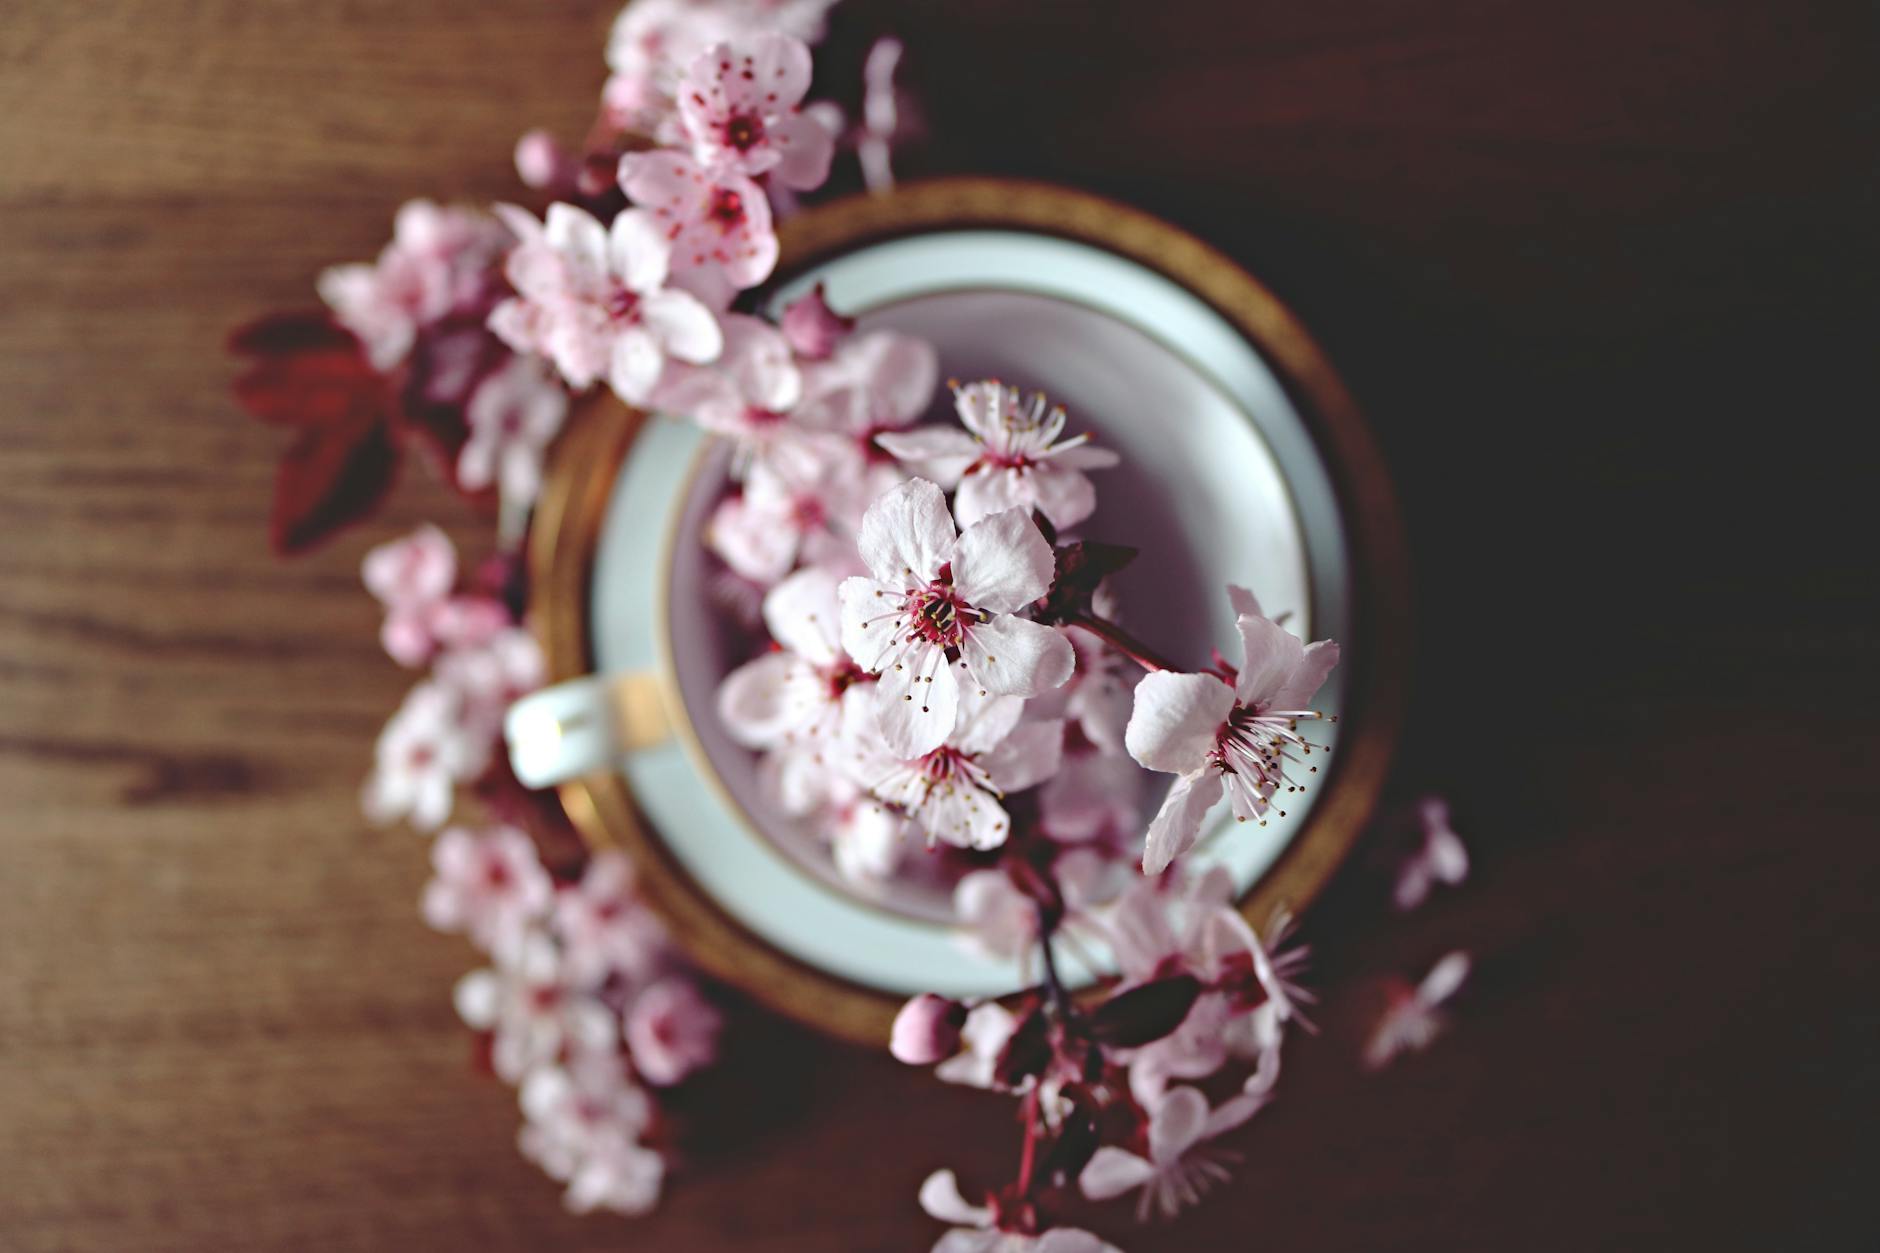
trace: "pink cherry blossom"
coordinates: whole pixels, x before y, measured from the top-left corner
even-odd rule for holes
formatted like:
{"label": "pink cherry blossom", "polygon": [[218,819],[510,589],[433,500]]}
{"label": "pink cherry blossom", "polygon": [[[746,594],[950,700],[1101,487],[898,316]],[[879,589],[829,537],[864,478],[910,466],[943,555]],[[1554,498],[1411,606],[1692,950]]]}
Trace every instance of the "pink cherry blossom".
{"label": "pink cherry blossom", "polygon": [[846,722],[859,718],[870,699],[864,674],[839,646],[840,614],[837,578],[825,569],[812,567],[796,572],[772,588],[763,601],[764,622],[780,647],[736,669],[720,686],[718,705],[722,721],[734,739],[752,748],[773,748],[793,743],[819,750],[830,748]]}
{"label": "pink cherry blossom", "polygon": [[1258,612],[1249,593],[1231,588],[1236,604],[1248,606],[1237,618],[1245,656],[1237,675],[1193,674],[1159,671],[1146,675],[1136,688],[1134,709],[1124,736],[1129,753],[1146,768],[1179,775],[1150,826],[1144,851],[1144,873],[1158,874],[1196,842],[1206,815],[1226,789],[1237,820],[1261,819],[1281,787],[1292,793],[1303,785],[1287,771],[1287,764],[1311,753],[1313,747],[1297,730],[1298,721],[1321,716],[1305,706],[1338,662],[1338,645],[1325,640],[1308,646]]}
{"label": "pink cherry blossom", "polygon": [[910,1065],[931,1065],[951,1056],[957,1051],[961,1031],[968,1014],[968,1008],[962,1003],[930,993],[923,993],[907,1001],[894,1019],[891,1032],[890,1052],[898,1060]]}
{"label": "pink cherry blossom", "polygon": [[381,733],[375,751],[375,766],[362,791],[361,804],[369,820],[385,825],[405,817],[420,831],[434,830],[450,816],[456,784],[474,779],[486,768],[493,740],[467,733],[460,720],[462,703],[458,695],[444,684],[428,680],[415,686]]}
{"label": "pink cherry blossom", "polygon": [[543,225],[512,205],[496,209],[521,241],[510,255],[505,272],[519,295],[500,304],[490,315],[489,327],[515,350],[547,356],[572,388],[583,389],[602,377],[627,404],[644,404],[653,396],[669,358],[696,364],[716,359],[723,342],[716,319],[691,293],[665,287],[672,253],[662,225],[646,212],[629,210],[618,214],[608,228],[580,207],[556,202],[550,205]]}
{"label": "pink cherry blossom", "polygon": [[825,358],[803,362],[805,396],[797,411],[803,424],[847,437],[873,463],[889,460],[875,437],[907,427],[926,413],[938,380],[939,366],[936,350],[924,340],[889,330],[876,330],[846,337],[833,345]]}
{"label": "pink cherry blossom", "polygon": [[564,1199],[573,1212],[602,1208],[629,1215],[645,1214],[657,1199],[664,1171],[663,1159],[637,1142],[652,1120],[652,1104],[645,1091],[631,1082],[622,1059],[616,1053],[580,1054],[565,1065],[549,1064],[531,1071],[520,1085],[519,1098],[526,1122],[517,1139],[521,1152],[552,1178],[571,1185]]}
{"label": "pink cherry blossom", "polygon": [[923,1182],[919,1195],[921,1207],[931,1216],[944,1222],[961,1224],[945,1234],[934,1246],[933,1253],[1122,1253],[1088,1231],[1057,1226],[1036,1234],[998,1229],[994,1209],[989,1205],[973,1205],[965,1200],[952,1170],[937,1170]]}
{"label": "pink cherry blossom", "polygon": [[829,798],[821,826],[830,844],[834,864],[845,880],[863,887],[879,886],[894,873],[911,841],[914,827],[900,814],[839,776],[829,777]]}
{"label": "pink cherry blossom", "polygon": [[[1082,628],[1071,626],[1064,630],[1074,649],[1076,663],[1071,680],[1062,687],[1040,698],[1037,714],[1061,717],[1075,726],[1080,734],[1102,753],[1120,755],[1125,752],[1124,734],[1133,708],[1134,691],[1143,671]],[[1100,588],[1092,609],[1099,615],[1114,622],[1117,613],[1106,603],[1113,599]]]}
{"label": "pink cherry blossom", "polygon": [[514,164],[519,178],[527,186],[536,190],[548,190],[558,194],[573,191],[578,164],[561,146],[549,131],[534,128],[519,138],[513,153]]}
{"label": "pink cherry blossom", "polygon": [[653,984],[637,995],[627,1008],[623,1032],[637,1073],[647,1082],[659,1086],[673,1085],[713,1059],[722,1018],[700,995],[689,978],[674,974]]}
{"label": "pink cherry blossom", "polygon": [[877,436],[880,446],[945,487],[958,487],[954,510],[964,526],[1006,509],[1037,510],[1062,531],[1088,518],[1096,507],[1095,489],[1083,471],[1112,467],[1120,460],[1114,452],[1089,445],[1088,433],[1061,440],[1068,419],[1062,407],[1050,407],[1042,392],[1025,400],[1017,389],[989,380],[955,387],[956,410],[965,430],[936,426]]}
{"label": "pink cherry blossom", "polygon": [[495,289],[493,277],[510,240],[502,225],[480,212],[415,199],[399,208],[392,238],[374,264],[353,264],[328,268],[318,279],[318,291],[340,321],[360,339],[374,368],[387,372],[405,359],[421,330],[453,313],[483,308]]}
{"label": "pink cherry blossom", "polygon": [[1062,723],[1053,722],[1022,723],[1023,700],[984,695],[969,689],[960,701],[958,722],[944,743],[917,757],[902,759],[887,753],[872,735],[851,736],[839,759],[854,780],[882,801],[901,810],[926,833],[929,840],[982,850],[1002,845],[1010,834],[1010,820],[999,799],[1004,795],[1034,786],[1057,772],[1062,750]]}
{"label": "pink cherry blossom", "polygon": [[958,669],[969,676],[968,691],[1027,697],[1062,686],[1075,666],[1071,646],[1060,631],[1013,616],[1048,590],[1055,570],[1053,552],[1027,514],[1013,509],[984,518],[957,535],[938,486],[917,478],[886,493],[864,513],[859,538],[860,553],[873,578],[848,578],[841,587],[843,644],[864,669],[881,676],[877,694],[878,721],[887,747],[901,758],[918,758],[937,750],[951,733],[962,702]]}
{"label": "pink cherry blossom", "polygon": [[387,653],[403,666],[418,666],[428,660],[435,646],[433,625],[437,611],[456,584],[457,569],[455,549],[448,538],[437,526],[427,523],[401,539],[378,545],[368,552],[362,564],[362,577],[367,589],[387,608],[380,639]]}
{"label": "pink cherry blossom", "polygon": [[[1050,838],[1063,842],[1099,841],[1119,848],[1133,843],[1140,833],[1142,772],[1127,756],[1085,750],[1065,753],[1060,771],[1045,783],[1039,796],[1041,829]],[[1128,850],[1131,861],[1138,857],[1133,847]]]}
{"label": "pink cherry blossom", "polygon": [[752,287],[768,278],[776,263],[779,247],[763,188],[745,176],[730,172],[712,173],[684,153],[662,150],[622,156],[619,169],[620,182],[628,197],[652,215],[662,237],[670,243],[673,280],[714,308],[723,308],[736,291]]}
{"label": "pink cherry blossom", "polygon": [[[1021,890],[1002,868],[969,871],[955,886],[953,901],[959,940],[968,950],[992,959],[1023,960],[1040,941],[1038,903]],[[1091,849],[1075,848],[1058,852],[1051,864],[1051,874],[1061,891],[1066,908],[1073,916],[1111,898],[1120,889],[1121,879],[1110,860]]]}
{"label": "pink cherry blossom", "polygon": [[553,883],[542,866],[533,841],[517,828],[501,826],[478,832],[456,827],[443,831],[432,846],[433,877],[424,889],[420,907],[427,924],[442,932],[465,934],[486,953],[514,954],[528,934],[546,918],[554,895]]}
{"label": "pink cherry blossom", "polygon": [[1164,1218],[1172,1218],[1184,1204],[1196,1204],[1211,1187],[1230,1178],[1221,1155],[1207,1152],[1206,1143],[1249,1120],[1267,1101],[1267,1096],[1240,1094],[1211,1111],[1206,1097],[1190,1086],[1170,1088],[1150,1112],[1144,1156],[1108,1144],[1098,1148],[1078,1179],[1085,1197],[1103,1201],[1140,1188],[1137,1221],[1145,1221],[1153,1207]]}
{"label": "pink cherry blossom", "polygon": [[829,359],[839,344],[853,332],[856,320],[836,314],[827,303],[824,284],[818,282],[810,293],[787,305],[779,321],[779,328],[797,357],[805,361],[817,362]]}
{"label": "pink cherry blossom", "polygon": [[826,12],[837,0],[636,0],[622,9],[611,31],[606,56],[612,74],[602,97],[617,126],[652,134],[671,112],[681,76],[702,52],[715,43],[772,30],[814,45],[823,37]]}
{"label": "pink cherry blossom", "polygon": [[524,936],[511,953],[497,954],[494,966],[465,975],[455,987],[454,1002],[461,1018],[472,1028],[492,1034],[491,1064],[498,1076],[513,1084],[520,1081],[527,1073],[570,1052],[611,1051],[620,1037],[616,1017],[600,1002],[568,986],[557,947],[545,932],[538,930]]}
{"label": "pink cherry blossom", "polygon": [[456,473],[459,486],[474,491],[496,484],[505,508],[525,511],[539,495],[544,451],[560,430],[569,406],[566,390],[548,375],[538,359],[519,356],[480,383],[464,411],[470,434],[459,456]]}
{"label": "pink cherry blossom", "polygon": [[455,720],[462,736],[493,745],[501,740],[501,726],[509,705],[542,685],[546,671],[539,644],[527,629],[510,625],[466,646],[449,648],[440,655],[433,668],[434,681],[456,697]]}
{"label": "pink cherry blossom", "polygon": [[1448,1019],[1441,1007],[1462,988],[1471,971],[1471,959],[1467,953],[1458,951],[1447,954],[1436,962],[1420,983],[1413,987],[1406,982],[1396,981],[1388,988],[1389,1005],[1370,1036],[1363,1055],[1363,1064],[1367,1070],[1379,1070],[1404,1053],[1427,1049],[1448,1025]]}
{"label": "pink cherry blossom", "polygon": [[1422,904],[1436,883],[1458,886],[1466,879],[1469,869],[1469,856],[1465,845],[1452,828],[1448,803],[1439,797],[1425,797],[1416,806],[1418,844],[1399,867],[1392,898],[1398,910],[1408,911]]}
{"label": "pink cherry blossom", "polygon": [[811,190],[826,181],[834,148],[834,134],[799,108],[810,83],[813,61],[806,43],[778,32],[764,32],[708,47],[690,65],[677,90],[679,119],[695,158],[705,167],[753,177],[767,173],[776,184],[798,190]]}
{"label": "pink cherry blossom", "polygon": [[997,1060],[1016,1028],[1015,1016],[995,1001],[985,1001],[971,1008],[961,1029],[961,1041],[965,1047],[962,1052],[941,1062],[935,1069],[935,1076],[945,1082],[984,1089],[994,1089]]}
{"label": "pink cherry blossom", "polygon": [[586,988],[597,988],[615,975],[633,983],[650,976],[658,967],[666,937],[664,927],[637,895],[631,862],[616,850],[603,850],[592,856],[579,882],[556,895],[553,905],[554,930],[562,945],[564,970],[569,983]]}

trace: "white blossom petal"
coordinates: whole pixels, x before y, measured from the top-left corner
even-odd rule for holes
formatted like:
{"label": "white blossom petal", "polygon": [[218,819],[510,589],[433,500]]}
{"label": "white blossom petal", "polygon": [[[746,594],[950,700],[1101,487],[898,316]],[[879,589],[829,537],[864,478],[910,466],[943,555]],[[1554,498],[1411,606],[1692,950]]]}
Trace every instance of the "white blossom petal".
{"label": "white blossom petal", "polygon": [[941,565],[952,556],[957,534],[940,488],[930,481],[915,478],[890,490],[869,506],[862,519],[858,541],[860,555],[877,580],[892,587],[907,588],[934,580]]}
{"label": "white blossom petal", "polygon": [[981,763],[988,773],[994,786],[1007,794],[1029,788],[1057,774],[1063,757],[1063,723],[1056,721],[1023,724],[1015,729],[998,747],[987,753]]}
{"label": "white blossom petal", "polygon": [[1223,786],[1220,775],[1210,768],[1177,777],[1152,822],[1146,836],[1142,872],[1150,875],[1162,873],[1174,859],[1192,847],[1199,835],[1203,820],[1220,798]]}
{"label": "white blossom petal", "polygon": [[966,629],[961,652],[973,679],[992,694],[1031,697],[1059,688],[1070,679],[1075,663],[1074,649],[1060,630],[1003,614]]}
{"label": "white blossom petal", "polygon": [[953,670],[939,649],[926,646],[908,650],[901,659],[883,668],[877,688],[876,707],[879,730],[890,751],[902,759],[917,758],[941,746],[954,729],[959,704],[959,686]]}
{"label": "white blossom petal", "polygon": [[919,473],[948,488],[958,485],[966,471],[980,456],[980,446],[969,434],[954,428],[927,426],[910,430],[880,432],[875,437],[875,443],[897,459],[907,463]]}
{"label": "white blossom petal", "polygon": [[1198,768],[1212,749],[1218,732],[1234,706],[1234,691],[1212,675],[1159,671],[1147,675],[1136,685],[1132,715],[1125,730],[1125,744],[1132,757],[1146,768],[1172,773],[1184,773]]}
{"label": "white blossom petal", "polygon": [[996,614],[1009,614],[1044,596],[1052,584],[1055,568],[1053,551],[1027,512],[1009,509],[969,524],[960,535],[952,553],[954,584],[960,596],[971,604]]}
{"label": "white blossom petal", "polygon": [[1079,1186],[1086,1198],[1093,1200],[1112,1199],[1143,1186],[1156,1176],[1156,1169],[1150,1161],[1118,1148],[1106,1145],[1097,1149],[1079,1177]]}

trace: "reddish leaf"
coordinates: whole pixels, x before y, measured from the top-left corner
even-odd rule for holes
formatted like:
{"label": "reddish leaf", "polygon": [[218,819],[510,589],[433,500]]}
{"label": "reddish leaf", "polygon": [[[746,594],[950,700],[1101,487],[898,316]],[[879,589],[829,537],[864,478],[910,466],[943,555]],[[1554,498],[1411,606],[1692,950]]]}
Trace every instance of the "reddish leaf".
{"label": "reddish leaf", "polygon": [[994,1080],[1004,1087],[1017,1087],[1027,1078],[1041,1074],[1053,1056],[1049,1035],[1049,1022],[1041,1008],[1033,1007],[1022,1014],[995,1062]]}
{"label": "reddish leaf", "polygon": [[386,423],[380,421],[356,429],[306,430],[288,451],[278,469],[270,537],[276,553],[289,556],[307,550],[343,526],[366,516],[381,502],[394,480],[402,455]]}
{"label": "reddish leaf", "polygon": [[388,380],[373,370],[356,338],[322,312],[269,315],[236,330],[229,339],[230,351],[254,358],[254,365],[234,382],[235,397],[253,416],[274,424],[305,428],[358,428],[387,419],[393,400]]}
{"label": "reddish leaf", "polygon": [[1200,994],[1201,982],[1192,974],[1181,974],[1138,985],[1112,996],[1091,1013],[1088,1024],[1090,1036],[1107,1045],[1129,1048],[1139,1047],[1169,1035],[1181,1025]]}

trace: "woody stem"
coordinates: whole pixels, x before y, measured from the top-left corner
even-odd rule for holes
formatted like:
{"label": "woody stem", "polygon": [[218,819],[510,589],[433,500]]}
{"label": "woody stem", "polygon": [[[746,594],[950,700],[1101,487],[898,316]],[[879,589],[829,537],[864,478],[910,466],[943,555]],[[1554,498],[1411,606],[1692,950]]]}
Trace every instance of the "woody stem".
{"label": "woody stem", "polygon": [[1066,624],[1078,627],[1096,636],[1112,649],[1140,665],[1145,671],[1172,670],[1178,669],[1146,645],[1115,624],[1092,613],[1079,613],[1066,619]]}

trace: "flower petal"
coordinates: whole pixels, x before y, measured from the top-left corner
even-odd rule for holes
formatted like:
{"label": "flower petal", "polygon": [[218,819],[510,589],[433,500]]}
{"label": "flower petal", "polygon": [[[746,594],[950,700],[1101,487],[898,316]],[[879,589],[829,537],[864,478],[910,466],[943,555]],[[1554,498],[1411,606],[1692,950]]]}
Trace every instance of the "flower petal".
{"label": "flower petal", "polygon": [[785,647],[812,664],[821,667],[833,666],[840,658],[841,612],[838,581],[834,572],[818,567],[809,567],[792,574],[770,590],[763,603],[763,617],[772,637]]}
{"label": "flower petal", "polygon": [[929,1215],[941,1221],[986,1226],[990,1224],[992,1215],[988,1207],[971,1205],[963,1198],[954,1171],[943,1169],[933,1172],[923,1183],[919,1191],[919,1204]]}
{"label": "flower petal", "polygon": [[952,550],[953,574],[956,590],[968,603],[998,614],[1011,613],[1046,594],[1051,584],[1056,566],[1052,549],[1026,511],[1014,509],[997,513],[968,525]]}
{"label": "flower petal", "polygon": [[1035,507],[1049,519],[1055,528],[1062,532],[1088,519],[1096,509],[1096,491],[1090,481],[1081,471],[1053,462],[1046,462],[1035,468],[1031,476]]}
{"label": "flower petal", "polygon": [[901,591],[860,575],[844,579],[838,590],[841,607],[841,642],[850,657],[865,670],[873,673],[890,663],[906,646],[897,633],[898,611],[903,595]]}
{"label": "flower petal", "polygon": [[653,335],[639,328],[631,328],[621,333],[614,342],[609,371],[609,384],[622,401],[630,405],[641,405],[649,402],[664,367],[664,355]]}
{"label": "flower petal", "polygon": [[744,664],[727,675],[717,690],[717,707],[722,724],[734,740],[747,747],[769,747],[777,744],[792,725],[794,708],[786,698],[793,671],[803,664],[789,653],[770,652]]}
{"label": "flower petal", "polygon": [[951,780],[935,785],[918,811],[917,820],[931,837],[959,847],[981,850],[1002,846],[1010,832],[1010,820],[1004,809],[991,794],[967,783]]}
{"label": "flower petal", "polygon": [[774,412],[789,410],[802,395],[802,377],[794,362],[790,344],[777,329],[761,319],[741,314],[728,314],[723,319],[724,350],[719,366],[736,384],[747,403]]}
{"label": "flower petal", "polygon": [[1199,835],[1203,819],[1220,797],[1223,788],[1219,774],[1208,768],[1176,778],[1146,835],[1142,872],[1150,875],[1162,873],[1175,858],[1192,847]]}
{"label": "flower petal", "polygon": [[959,702],[958,682],[942,651],[927,644],[908,649],[900,659],[883,668],[877,688],[877,718],[881,735],[891,752],[902,759],[915,759],[939,747],[954,730]]}
{"label": "flower petal", "polygon": [[683,361],[699,364],[717,360],[723,347],[724,340],[717,320],[701,301],[689,293],[675,288],[646,294],[640,305],[642,319],[671,355]]}
{"label": "flower petal", "polygon": [[910,430],[882,432],[875,436],[875,444],[943,487],[958,485],[967,468],[980,456],[980,446],[966,432],[946,427],[926,426]]}
{"label": "flower petal", "polygon": [[1305,647],[1301,663],[1273,695],[1271,707],[1284,710],[1309,708],[1314,697],[1339,661],[1340,651],[1337,642],[1326,640],[1315,642]]}
{"label": "flower petal", "polygon": [[1156,1168],[1147,1160],[1117,1148],[1107,1145],[1097,1149],[1079,1177],[1079,1186],[1086,1198],[1093,1200],[1109,1200],[1143,1186],[1157,1175]]}
{"label": "flower petal", "polygon": [[1159,671],[1147,675],[1136,685],[1132,715],[1125,730],[1125,744],[1131,756],[1146,768],[1173,773],[1186,773],[1202,766],[1234,704],[1234,691],[1212,675]]}
{"label": "flower petal", "polygon": [[962,655],[973,678],[991,694],[1030,697],[1061,687],[1069,678],[1075,665],[1075,653],[1067,638],[1057,629],[1001,613],[988,621],[966,629]]}
{"label": "flower petal", "polygon": [[956,532],[941,489],[930,481],[915,478],[890,490],[869,506],[862,519],[858,541],[859,552],[875,578],[892,587],[905,588],[930,583],[955,548]]}
{"label": "flower petal", "polygon": [[1204,1134],[1209,1114],[1208,1100],[1197,1089],[1186,1086],[1168,1088],[1150,1117],[1149,1140],[1152,1161],[1164,1168],[1176,1163]]}
{"label": "flower petal", "polygon": [[1284,688],[1304,661],[1304,644],[1284,628],[1264,617],[1242,614],[1236,624],[1243,643],[1243,662],[1236,681],[1236,693],[1241,703],[1258,708],[1278,707],[1273,704],[1273,696]]}
{"label": "flower petal", "polygon": [[657,291],[664,285],[669,270],[670,244],[651,214],[643,210],[629,209],[617,214],[608,232],[609,256],[612,270],[631,291],[644,295]]}
{"label": "flower petal", "polygon": [[1021,724],[981,761],[994,785],[1007,794],[1031,787],[1056,774],[1061,766],[1063,751],[1063,723],[1056,721]]}

